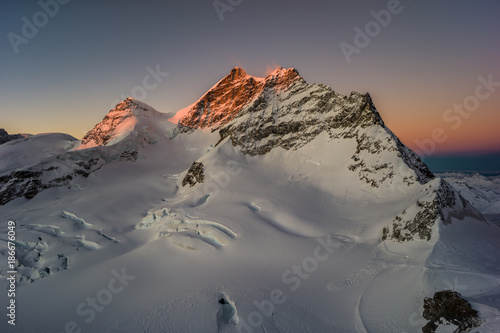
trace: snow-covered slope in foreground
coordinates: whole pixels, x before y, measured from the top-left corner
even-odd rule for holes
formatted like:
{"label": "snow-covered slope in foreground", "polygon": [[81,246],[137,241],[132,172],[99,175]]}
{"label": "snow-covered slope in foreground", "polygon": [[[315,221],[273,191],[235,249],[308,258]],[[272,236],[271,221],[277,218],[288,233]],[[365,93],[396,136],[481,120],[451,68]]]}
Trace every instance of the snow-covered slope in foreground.
{"label": "snow-covered slope in foreground", "polygon": [[[78,186],[47,188],[29,199],[18,198],[0,206],[2,219],[17,221],[18,251],[34,275],[51,267],[43,279],[36,276],[18,286],[16,328],[9,327],[5,320],[0,323],[1,331],[44,332],[281,332],[421,332],[424,326],[432,333],[432,315],[443,314],[436,309],[428,309],[436,292],[455,290],[477,311],[477,317],[449,318],[449,327],[436,321],[438,332],[453,332],[458,325],[475,324],[474,332],[497,332],[500,327],[500,267],[498,249],[499,227],[489,223],[445,182],[435,177],[384,125],[369,96],[355,93],[345,97],[322,85],[308,85],[295,70],[278,70],[264,79],[255,80],[259,87],[247,102],[238,104],[239,111],[222,118],[220,107],[215,114],[208,105],[226,105],[227,94],[239,94],[242,81],[250,79],[237,68],[232,75],[239,89],[231,90],[231,76],[206,101],[184,112],[180,128],[163,121],[151,122],[148,133],[157,133],[154,140],[144,141],[138,130],[118,130],[132,135],[111,135],[117,143],[100,140],[115,130],[110,126],[95,135],[93,148],[75,151],[81,159],[101,152],[105,156],[122,156],[105,152],[134,148],[134,159],[107,158],[99,169],[90,169],[87,178],[78,178]],[[8,262],[2,246],[2,264]]]}

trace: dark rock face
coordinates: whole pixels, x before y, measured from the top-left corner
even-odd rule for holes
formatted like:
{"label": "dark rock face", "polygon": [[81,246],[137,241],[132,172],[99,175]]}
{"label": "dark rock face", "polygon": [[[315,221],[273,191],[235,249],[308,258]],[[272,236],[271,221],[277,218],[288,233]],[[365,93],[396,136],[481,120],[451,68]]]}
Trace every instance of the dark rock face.
{"label": "dark rock face", "polygon": [[193,186],[197,183],[203,183],[204,179],[203,164],[199,162],[194,162],[188,171],[185,177],[182,182],[183,187],[189,184],[191,188]]}
{"label": "dark rock face", "polygon": [[[309,85],[302,79],[296,79],[277,91],[266,86],[262,94],[252,103],[241,110],[234,120],[219,130],[221,141],[228,137],[234,146],[240,146],[242,153],[252,155],[263,155],[275,148],[280,147],[287,150],[300,148],[316,138],[319,134],[326,132],[332,140],[341,139],[354,139],[357,143],[356,151],[352,157],[353,162],[348,169],[358,173],[360,178],[373,187],[378,187],[397,173],[392,164],[382,162],[371,166],[365,163],[363,156],[369,154],[377,156],[384,152],[395,152],[415,173],[414,179],[408,179],[409,183],[418,182],[423,185],[435,177],[424,163],[409,149],[386,127],[374,105],[369,94],[352,93],[349,97],[336,93],[330,88],[324,85]],[[377,128],[387,135],[375,137],[366,133],[369,128]]]}
{"label": "dark rock face", "polygon": [[1,128],[0,129],[0,144],[3,144],[16,139],[23,138],[23,136],[19,134],[13,135],[9,135],[5,129]]}
{"label": "dark rock face", "polygon": [[[411,241],[417,239],[430,241],[432,234],[432,227],[437,221],[441,221],[445,225],[450,224],[452,216],[461,220],[466,216],[470,216],[480,220],[484,221],[484,217],[478,212],[457,192],[444,180],[440,180],[439,185],[431,192],[433,199],[426,201],[417,201],[418,210],[416,215],[411,215],[405,210],[393,219],[392,224],[383,228],[382,241],[389,240],[400,242]],[[431,191],[430,186],[426,190]]]}
{"label": "dark rock face", "polygon": [[[95,167],[99,161],[81,161],[82,167],[78,167],[78,163],[75,163],[75,169],[69,171],[61,171],[61,167],[57,166],[42,169],[40,164],[26,170],[13,172],[7,175],[0,177],[0,205],[4,205],[13,200],[23,197],[27,199],[31,199],[44,190],[57,187],[70,186],[73,179],[78,176],[85,178],[102,166]],[[91,162],[91,166],[87,164]]]}
{"label": "dark rock face", "polygon": [[[263,94],[251,105],[243,110],[234,121],[220,130],[221,140],[229,137],[233,145],[240,146],[244,154],[257,155],[262,155],[277,147],[287,149],[298,149],[312,140],[324,131],[330,132],[331,137],[344,135],[350,129],[376,122],[374,114],[366,113],[366,100],[360,95],[352,95],[348,98],[344,96],[336,94],[328,88],[323,86],[310,86],[301,81],[295,81],[284,96],[278,95],[271,89],[266,89]],[[296,95],[305,95],[299,101],[292,101]],[[338,129],[346,129],[346,132],[338,133]],[[304,104],[308,104],[307,110]]]}
{"label": "dark rock face", "polygon": [[411,241],[415,239],[419,239],[429,241],[432,235],[432,227],[438,218],[439,214],[435,201],[428,201],[420,202],[417,203],[419,210],[414,217],[406,217],[406,210],[401,214],[395,217],[391,226],[384,227],[383,232],[382,241],[389,239],[399,242]]}
{"label": "dark rock face", "polygon": [[127,160],[133,162],[135,162],[138,158],[139,154],[138,151],[134,150],[127,150],[122,153],[121,152],[120,158],[124,159],[122,160]]}
{"label": "dark rock face", "polygon": [[454,291],[448,290],[436,292],[433,298],[424,298],[424,306],[423,317],[429,321],[422,329],[422,332],[427,333],[434,333],[439,325],[445,325],[446,323],[450,323],[459,327],[453,332],[470,332],[472,329],[480,326],[481,321],[478,317],[477,311],[472,309],[470,305],[466,300],[462,298],[460,294]]}

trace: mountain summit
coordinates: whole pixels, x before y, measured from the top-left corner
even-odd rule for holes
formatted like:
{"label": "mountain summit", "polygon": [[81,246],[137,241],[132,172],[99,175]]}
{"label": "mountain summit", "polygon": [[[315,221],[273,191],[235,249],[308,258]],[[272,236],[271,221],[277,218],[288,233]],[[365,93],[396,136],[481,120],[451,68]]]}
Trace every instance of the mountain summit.
{"label": "mountain summit", "polygon": [[[208,128],[219,134],[218,146],[228,142],[244,155],[267,155],[276,150],[304,152],[304,148],[314,142],[325,141],[324,146],[329,148],[324,152],[325,156],[332,155],[346,163],[337,172],[352,180],[346,186],[345,191],[354,186],[368,186],[370,192],[386,191],[392,188],[408,189],[428,185],[421,193],[426,193],[417,207],[403,210],[393,221],[383,228],[382,240],[390,239],[403,242],[419,239],[430,241],[433,227],[439,221],[445,224],[451,222],[451,216],[468,215],[482,219],[481,215],[444,181],[438,180],[414,152],[404,145],[390,129],[386,127],[369,94],[352,93],[347,97],[322,84],[308,84],[294,68],[286,69],[280,67],[263,79],[250,76],[240,68],[235,68],[228,75],[205,94],[178,122],[182,133]],[[322,183],[320,187],[328,186]]]}
{"label": "mountain summit", "polygon": [[266,88],[272,88],[278,91],[285,89],[294,82],[299,80],[303,80],[295,69],[284,69],[280,67],[270,74],[265,78],[259,78],[248,75],[241,67],[234,67],[227,76],[220,81],[206,93],[193,105],[181,111],[182,117],[178,123],[186,130],[208,128],[215,130],[231,121],[241,110],[245,106],[251,103],[259,97]]}
{"label": "mountain summit", "polygon": [[153,124],[166,116],[150,106],[130,97],[119,103],[105,116],[103,120],[84,136],[80,145],[74,149],[79,150],[99,146],[113,145],[123,140],[134,133],[146,136],[152,136],[155,132],[153,128],[159,127]]}

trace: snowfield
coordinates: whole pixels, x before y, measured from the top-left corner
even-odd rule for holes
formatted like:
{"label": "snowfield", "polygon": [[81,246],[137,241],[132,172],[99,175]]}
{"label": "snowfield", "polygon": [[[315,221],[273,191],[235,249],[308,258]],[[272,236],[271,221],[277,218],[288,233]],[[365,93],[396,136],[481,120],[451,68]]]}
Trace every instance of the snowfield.
{"label": "snowfield", "polygon": [[489,176],[477,174],[456,173],[441,173],[437,175],[445,179],[465,198],[484,215],[500,215],[500,176]]}
{"label": "snowfield", "polygon": [[[22,196],[0,206],[1,234],[7,234],[7,221],[16,221],[18,272],[16,326],[8,325],[5,315],[0,324],[1,332],[317,332],[420,332],[429,321],[423,317],[424,300],[443,290],[458,291],[477,313],[480,324],[473,332],[500,332],[500,229],[451,191],[439,198],[445,186],[439,178],[428,179],[404,161],[391,132],[377,124],[358,128],[357,136],[343,137],[322,130],[293,150],[278,146],[263,154],[244,154],[277,139],[290,143],[291,134],[274,131],[273,136],[257,140],[254,146],[240,146],[244,137],[256,132],[233,132],[226,137],[208,129],[186,132],[145,104],[127,100],[124,106],[150,109],[145,117],[136,112],[113,115],[123,121],[113,128],[110,118],[89,135],[87,144],[66,144],[65,150],[93,155],[98,149],[134,152],[135,159],[110,159],[86,177],[75,177],[68,186],[49,187],[29,199]],[[7,242],[0,236],[0,262],[2,291],[6,289]],[[451,202],[445,219],[429,207],[446,199]],[[453,332],[458,326],[443,319],[436,332]],[[17,162],[7,162],[0,170],[0,177],[9,173]],[[16,143],[20,151],[30,155],[29,141]],[[236,117],[229,132],[251,116]],[[284,114],[270,103],[266,106],[268,113]],[[300,83],[284,81],[296,88],[311,89]],[[288,114],[274,119],[277,123],[290,121]],[[1,296],[1,307],[6,310],[8,298]],[[61,141],[53,141],[54,152],[61,148]],[[384,227],[391,232],[383,241]],[[365,166],[349,167],[360,160]],[[107,143],[99,141],[105,131]],[[374,150],[383,141],[386,148]],[[252,112],[249,105],[240,112]]]}

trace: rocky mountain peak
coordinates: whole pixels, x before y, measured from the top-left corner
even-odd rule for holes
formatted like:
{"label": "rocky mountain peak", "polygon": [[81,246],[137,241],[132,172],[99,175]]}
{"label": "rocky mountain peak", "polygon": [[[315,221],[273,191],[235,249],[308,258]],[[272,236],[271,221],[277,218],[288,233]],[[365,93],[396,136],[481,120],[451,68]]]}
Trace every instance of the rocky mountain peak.
{"label": "rocky mountain peak", "polygon": [[135,99],[129,97],[117,104],[115,108],[110,111],[93,129],[86,134],[82,140],[80,147],[85,148],[92,146],[101,146],[105,145],[115,136],[119,135],[120,128],[130,130],[130,127],[136,122],[138,118],[152,118],[162,114],[157,111],[148,105]]}
{"label": "rocky mountain peak", "polygon": [[274,87],[277,89],[285,89],[293,83],[298,80],[304,80],[300,76],[298,71],[294,68],[284,69],[283,67],[279,67],[265,78],[266,85],[270,87]]}
{"label": "rocky mountain peak", "polygon": [[[295,68],[287,69],[280,67],[262,79],[247,75],[241,68],[235,67],[231,72],[204,95],[180,120],[180,132],[189,132],[199,129],[209,128],[213,131],[219,131],[221,142],[228,138],[234,146],[239,146],[242,153],[252,155],[263,155],[278,147],[288,150],[300,148],[313,140],[322,133],[327,133],[331,140],[346,139],[355,141],[357,147],[349,169],[360,174],[360,178],[372,186],[376,187],[389,180],[396,171],[395,167],[384,164],[373,166],[373,170],[366,165],[365,158],[374,159],[381,154],[395,154],[415,172],[414,181],[424,184],[435,177],[427,166],[386,127],[369,94],[353,92],[348,96],[340,94],[324,84],[308,84],[299,74]],[[384,175],[379,177],[374,170],[383,170]]]}
{"label": "rocky mountain peak", "polygon": [[243,78],[247,76],[247,74],[242,68],[238,67],[234,67],[231,71],[229,75],[227,76],[231,76],[232,80],[239,79]]}
{"label": "rocky mountain peak", "polygon": [[264,89],[272,89],[277,92],[286,90],[294,83],[300,80],[304,81],[300,76],[297,70],[293,68],[286,69],[279,67],[265,78],[259,78],[249,75],[241,67],[234,67],[227,76],[220,81],[196,102],[186,114],[180,119],[179,123],[184,131],[188,131],[196,129],[210,128],[213,130],[220,128],[235,118],[243,108],[251,103],[264,93]]}
{"label": "rocky mountain peak", "polygon": [[5,129],[1,128],[0,129],[0,144],[1,144],[20,138],[24,137],[23,136],[19,134],[13,135],[9,135],[7,131]]}
{"label": "rocky mountain peak", "polygon": [[218,127],[227,123],[235,117],[243,107],[262,93],[264,86],[264,80],[253,77],[249,75],[241,68],[235,66],[227,76],[220,81],[199,99],[195,104],[179,122],[181,126],[187,129],[198,129]]}

